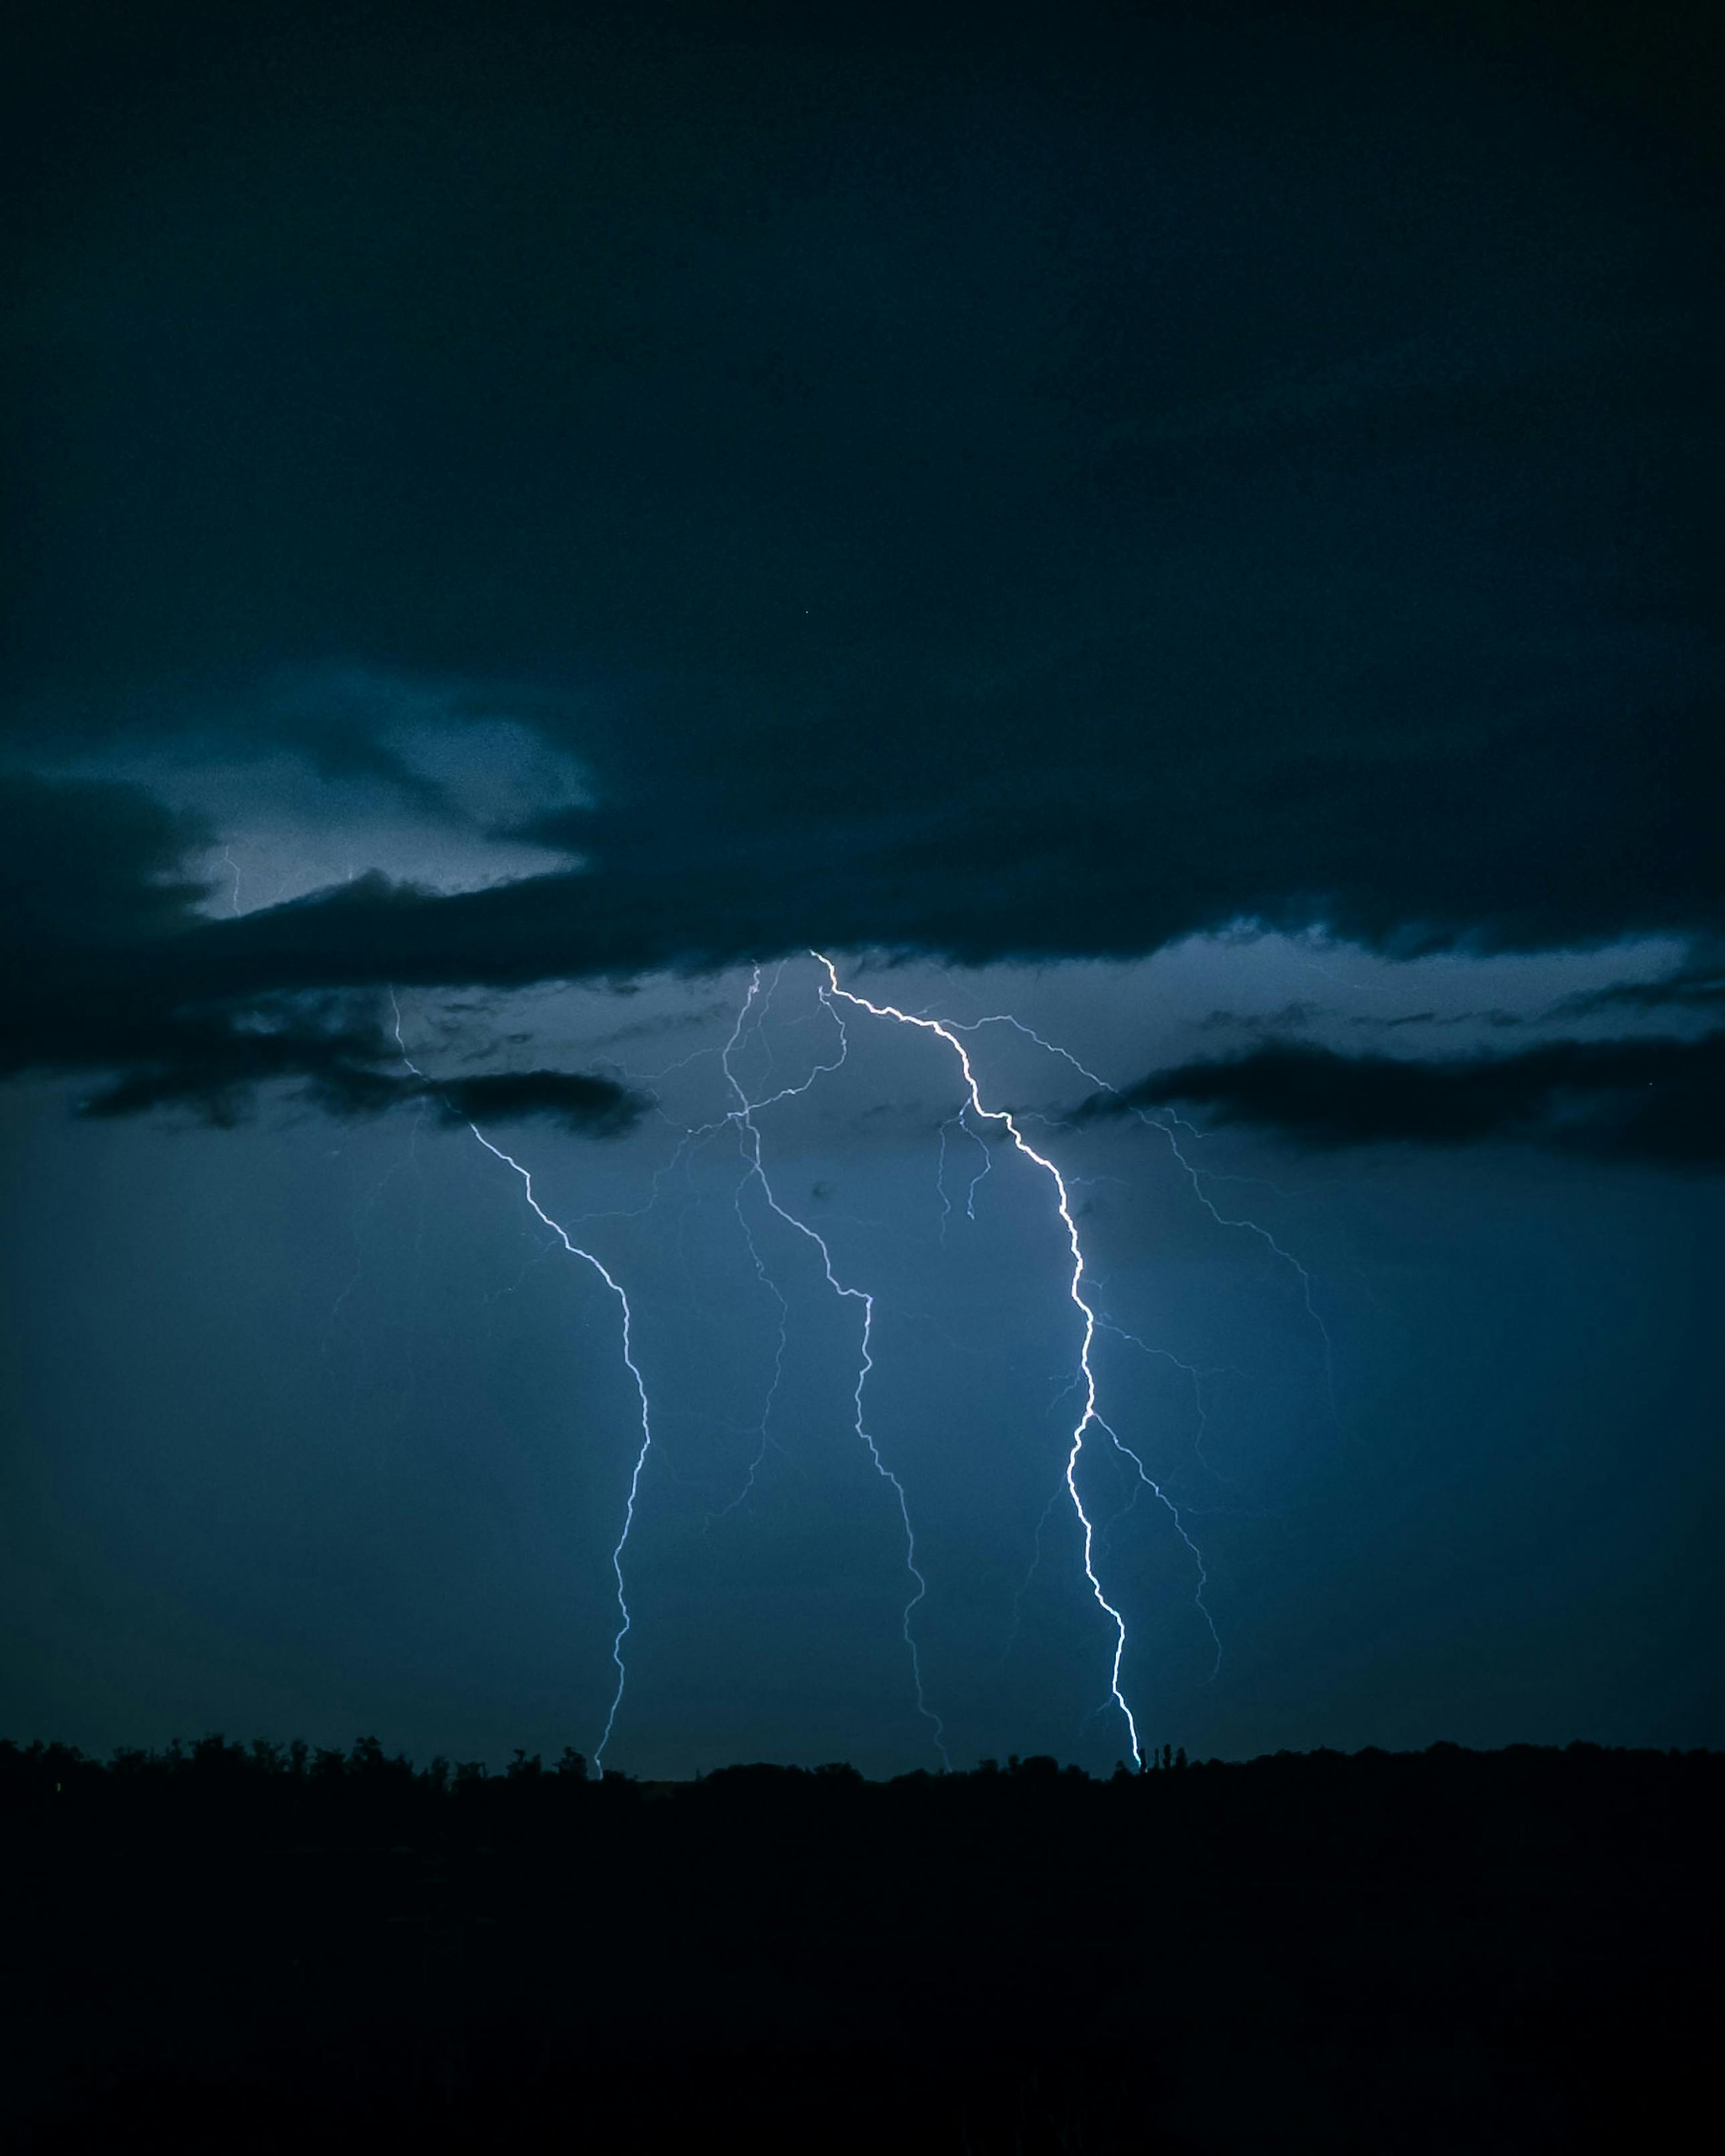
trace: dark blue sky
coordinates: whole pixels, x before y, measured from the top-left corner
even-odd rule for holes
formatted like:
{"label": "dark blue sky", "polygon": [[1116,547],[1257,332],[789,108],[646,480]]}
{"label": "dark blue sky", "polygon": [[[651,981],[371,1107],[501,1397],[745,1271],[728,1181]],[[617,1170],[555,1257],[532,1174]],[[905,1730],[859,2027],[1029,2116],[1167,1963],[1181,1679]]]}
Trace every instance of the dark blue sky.
{"label": "dark blue sky", "polygon": [[[627,1558],[634,1630],[611,1763],[665,1774],[752,1755],[901,1768],[932,1758],[901,1640],[903,1527],[851,1425],[859,1315],[745,1174],[732,1106],[720,1058],[757,964],[777,988],[735,1067],[758,1097],[804,1081],[834,1043],[811,945],[866,996],[959,1021],[1009,1009],[1129,1096],[1139,1116],[1005,1026],[969,1033],[982,1086],[1068,1174],[1105,1332],[1093,1358],[1110,1425],[1140,1452],[1203,1554],[1220,1668],[1176,1520],[1092,1430],[1078,1476],[1127,1641],[1121,1680],[1147,1738],[1224,1754],[1322,1743],[1717,1742],[1714,1367],[1721,1073],[1716,32],[1676,8],[1223,8],[906,17],[880,9],[203,8],[28,9],[5,112],[7,215],[23,264],[0,362],[13,467],[0,802],[10,1306],[1,1727],[102,1746],[219,1726],[478,1753],[594,1744],[612,1698],[613,1548],[639,1431],[609,1294],[546,1232],[464,1117],[534,1170],[538,1199],[627,1286],[656,1427]],[[917,1532],[922,1675],[955,1758],[1041,1748],[1105,1767],[1125,1748],[1066,1492],[1077,1320],[1047,1179],[948,1122],[963,1096],[944,1044],[851,1010],[845,1064],[757,1118],[775,1191],[877,1304],[866,1417]]]}

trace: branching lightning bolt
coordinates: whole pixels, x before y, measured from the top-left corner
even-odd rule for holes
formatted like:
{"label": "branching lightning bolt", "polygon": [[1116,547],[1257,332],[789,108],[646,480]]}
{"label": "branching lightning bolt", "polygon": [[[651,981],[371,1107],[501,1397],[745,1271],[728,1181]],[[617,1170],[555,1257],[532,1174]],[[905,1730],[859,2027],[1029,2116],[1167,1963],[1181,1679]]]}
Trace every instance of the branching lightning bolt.
{"label": "branching lightning bolt", "polygon": [[1178,1536],[1192,1556],[1198,1578],[1192,1600],[1208,1628],[1215,1650],[1211,1677],[1219,1673],[1224,1653],[1222,1642],[1212,1614],[1204,1598],[1209,1578],[1202,1553],[1183,1523],[1180,1509],[1151,1475],[1138,1452],[1126,1444],[1100,1414],[1092,1418],[1110,1439],[1117,1450],[1132,1463],[1137,1471],[1140,1486],[1148,1488],[1170,1515]]}
{"label": "branching lightning bolt", "polygon": [[[467,1127],[478,1144],[520,1177],[529,1209],[572,1256],[581,1259],[596,1272],[618,1302],[621,1313],[623,1360],[634,1384],[639,1404],[641,1436],[629,1485],[624,1522],[612,1558],[620,1623],[613,1641],[612,1655],[619,1675],[602,1737],[594,1752],[593,1768],[603,1777],[604,1753],[609,1743],[626,1686],[627,1669],[622,1648],[633,1623],[627,1599],[623,1558],[634,1522],[641,1479],[653,1443],[649,1398],[643,1375],[633,1354],[633,1313],[625,1290],[597,1255],[574,1242],[563,1227],[542,1208],[535,1194],[531,1172],[488,1138],[471,1121]],[[406,1067],[422,1081],[425,1075],[406,1053],[398,1000],[391,990],[395,1035]]]}
{"label": "branching lightning bolt", "polygon": [[976,1189],[993,1168],[992,1152],[980,1135],[971,1129],[967,1119],[969,1105],[967,1101],[940,1125],[937,1187],[942,1209],[940,1235],[942,1244],[952,1208],[946,1191],[947,1132],[955,1123],[981,1152],[983,1164],[972,1174],[967,1189],[965,1205],[967,1219],[974,1222]]}
{"label": "branching lightning bolt", "polygon": [[757,1444],[742,1487],[721,1508],[707,1511],[707,1527],[740,1507],[752,1492],[769,1447],[773,1442],[770,1432],[773,1413],[782,1383],[788,1337],[788,1302],[765,1265],[742,1205],[742,1194],[753,1172],[752,1167],[736,1192],[736,1212],[758,1281],[774,1299],[778,1310],[776,1343],[772,1375],[757,1427]]}
{"label": "branching lightning bolt", "polygon": [[822,991],[822,998],[839,1030],[839,1055],[833,1064],[819,1065],[802,1086],[783,1089],[763,1101],[752,1101],[735,1073],[732,1060],[760,987],[760,969],[756,967],[742,1010],[721,1059],[725,1075],[739,1105],[731,1114],[746,1138],[748,1172],[744,1181],[757,1181],[766,1203],[775,1215],[813,1244],[819,1255],[827,1282],[839,1298],[860,1305],[862,1321],[859,1367],[853,1396],[855,1430],[877,1473],[894,1492],[905,1534],[906,1569],[914,1588],[902,1613],[901,1634],[911,1662],[918,1712],[931,1726],[934,1743],[944,1766],[951,1768],[942,1718],[927,1703],[913,1625],[914,1613],[927,1594],[927,1583],[916,1560],[916,1543],[906,1493],[901,1480],[886,1463],[865,1419],[864,1394],[873,1364],[871,1348],[875,1302],[872,1294],[841,1281],[834,1272],[829,1247],[819,1232],[780,1204],[765,1173],[760,1134],[752,1117],[759,1109],[807,1091],[818,1076],[840,1067],[849,1050],[845,1022]]}
{"label": "branching lightning bolt", "polygon": [[[757,1445],[742,1487],[722,1507],[707,1513],[707,1526],[741,1507],[752,1491],[770,1444],[771,1415],[781,1387],[788,1343],[788,1303],[763,1260],[743,1207],[742,1195],[755,1171],[742,1116],[737,1122],[739,1150],[746,1163],[745,1174],[733,1194],[733,1208],[757,1276],[778,1305],[777,1334],[773,1371],[757,1428]],[[732,1033],[720,1055],[727,1084],[745,1103],[747,1098],[735,1075],[731,1059],[737,1047],[760,980],[757,968]],[[762,1033],[768,1008],[783,969],[781,966],[767,993],[757,1026],[757,1034]]]}
{"label": "branching lightning bolt", "polygon": [[[812,952],[824,976],[817,993],[839,1036],[835,1055],[815,1064],[804,1080],[753,1098],[737,1071],[737,1057],[752,1021],[760,1037],[782,968],[765,989],[757,966],[719,1059],[732,1104],[708,1123],[681,1129],[671,1159],[655,1173],[645,1212],[657,1204],[665,1179],[721,1130],[736,1129],[744,1171],[733,1194],[734,1210],[757,1276],[778,1305],[778,1342],[752,1457],[742,1489],[708,1521],[724,1517],[749,1496],[772,1442],[770,1424],[785,1369],[789,1304],[769,1267],[744,1201],[750,1183],[757,1183],[767,1209],[815,1248],[829,1291],[860,1312],[861,1329],[852,1401],[855,1433],[897,1504],[911,1594],[903,1608],[901,1632],[911,1665],[918,1712],[927,1722],[942,1763],[950,1765],[942,1719],[926,1698],[915,1618],[929,1590],[920,1566],[907,1493],[869,1429],[864,1399],[874,1363],[875,1295],[839,1277],[826,1238],[781,1203],[767,1173],[758,1112],[803,1093],[846,1061],[850,1041],[841,1004],[937,1036],[958,1060],[965,1098],[939,1128],[942,1240],[954,1206],[946,1188],[947,1134],[955,1123],[981,1152],[982,1165],[970,1178],[964,1210],[974,1220],[977,1187],[994,1165],[992,1147],[978,1125],[995,1124],[1050,1183],[1071,1262],[1067,1293],[1082,1323],[1077,1364],[1067,1389],[1081,1396],[1081,1410],[1069,1435],[1062,1482],[1081,1533],[1083,1568],[1091,1595],[1113,1630],[1108,1697],[1124,1720],[1135,1764],[1143,1765],[1137,1723],[1122,1681],[1127,1642],[1126,1618],[1105,1592],[1096,1566],[1107,1540],[1088,1513],[1079,1485],[1087,1435],[1098,1430],[1137,1473],[1132,1501],[1147,1487],[1168,1513],[1197,1569],[1194,1598],[1221,1663],[1223,1645],[1204,1597],[1208,1580],[1204,1558],[1176,1504],[1101,1412],[1093,1353],[1099,1331],[1113,1332],[1151,1355],[1166,1355],[1123,1331],[1097,1309],[1071,1195],[1081,1185],[1028,1141],[1023,1125],[1039,1120],[1027,1111],[985,1106],[963,1035],[989,1024],[1007,1024],[1065,1063],[1097,1091],[1119,1099],[1121,1091],[1010,1014],[951,1021],[877,1003],[841,986],[834,962]],[[567,1253],[589,1265],[619,1303],[624,1362],[639,1399],[639,1428],[620,1532],[612,1553],[619,1622],[611,1648],[617,1680],[594,1762],[600,1773],[628,1683],[624,1648],[632,1625],[624,1564],[654,1435],[648,1390],[633,1348],[633,1313],[625,1288],[603,1262],[539,1204],[530,1171],[470,1122],[473,1140],[520,1178],[529,1209]],[[1248,1229],[1297,1276],[1334,1382],[1329,1337],[1314,1304],[1310,1272],[1257,1221],[1223,1215],[1208,1192],[1206,1175],[1187,1156],[1169,1121],[1135,1106],[1132,1111],[1161,1133],[1197,1198],[1219,1225]],[[400,1009],[392,991],[396,1038],[405,1068],[426,1083],[405,1048]],[[1204,1408],[1199,1370],[1166,1354],[1193,1382],[1203,1440]],[[1037,1527],[1036,1553],[1060,1489],[1059,1484]],[[1025,1589],[1029,1574],[1014,1599],[1014,1625]]]}
{"label": "branching lightning bolt", "polygon": [[1064,1486],[1062,1481],[1052,1491],[1036,1524],[1033,1537],[1033,1552],[1030,1563],[1013,1598],[1011,1625],[1001,1649],[1000,1660],[1004,1662],[1009,1655],[1022,1628],[1022,1607],[1024,1598],[1040,1566],[1042,1549],[1042,1537],[1049,1520],[1062,1495]]}
{"label": "branching lightning bolt", "polygon": [[[1144,1125],[1160,1133],[1199,1202],[1219,1226],[1245,1230],[1258,1237],[1277,1260],[1289,1268],[1299,1281],[1305,1311],[1322,1340],[1327,1390],[1332,1417],[1340,1421],[1336,1394],[1333,1342],[1314,1301],[1312,1276],[1308,1268],[1259,1222],[1249,1217],[1223,1215],[1204,1186],[1210,1181],[1245,1179],[1218,1177],[1199,1168],[1187,1157],[1176,1135],[1176,1127],[1195,1132],[1193,1127],[1169,1111],[1166,1118],[1134,1104],[1129,1111]],[[1060,1059],[1088,1082],[1115,1100],[1122,1099],[1121,1089],[1086,1067],[1065,1047],[1049,1040],[1010,1013],[996,1013],[970,1021],[943,1021],[951,1030],[967,1033],[992,1024],[1009,1025],[1046,1052]]]}
{"label": "branching lightning bolt", "polygon": [[521,1177],[527,1204],[537,1218],[558,1237],[567,1252],[590,1265],[619,1304],[622,1323],[622,1358],[636,1389],[640,1407],[641,1440],[630,1476],[623,1527],[612,1554],[620,1622],[613,1643],[613,1658],[618,1671],[616,1686],[601,1739],[594,1753],[594,1767],[602,1775],[603,1756],[611,1738],[625,1688],[627,1674],[622,1646],[633,1622],[626,1598],[623,1556],[632,1529],[641,1478],[653,1443],[649,1399],[643,1377],[632,1353],[632,1313],[627,1294],[616,1278],[594,1254],[573,1242],[560,1224],[543,1210],[534,1195],[531,1172],[486,1137],[475,1124],[467,1126],[480,1146]]}
{"label": "branching lightning bolt", "polygon": [[1083,1381],[1084,1407],[1072,1433],[1064,1480],[1082,1531],[1084,1568],[1095,1599],[1114,1626],[1115,1638],[1109,1687],[1127,1726],[1135,1765],[1143,1764],[1136,1720],[1121,1686],[1121,1669],[1127,1639],[1123,1616],[1106,1596],[1093,1564],[1094,1530],[1077,1487],[1076,1473],[1086,1430],[1094,1424],[1120,1444],[1098,1413],[1096,1385],[1089,1356],[1098,1324],[1094,1310],[1084,1297],[1085,1265],[1083,1254],[1065,1181],[1055,1164],[1029,1145],[1009,1111],[987,1108],[982,1101],[967,1048],[957,1034],[940,1021],[874,1003],[841,987],[833,963],[819,952],[810,953],[827,973],[827,986],[821,991],[824,1000],[836,997],[875,1016],[935,1034],[958,1056],[971,1109],[979,1119],[1001,1124],[1019,1152],[1050,1178],[1055,1189],[1057,1210],[1066,1234],[1073,1263],[1069,1293],[1084,1322],[1079,1365]]}

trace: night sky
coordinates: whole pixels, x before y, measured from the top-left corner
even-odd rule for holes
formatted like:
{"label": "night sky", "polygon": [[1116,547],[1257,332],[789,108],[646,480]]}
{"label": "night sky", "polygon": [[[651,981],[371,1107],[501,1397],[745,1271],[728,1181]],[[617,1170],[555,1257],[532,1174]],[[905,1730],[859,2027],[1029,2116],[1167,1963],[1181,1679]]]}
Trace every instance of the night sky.
{"label": "night sky", "polygon": [[[643,1435],[615,1295],[548,1215],[626,1294],[652,1429],[625,1548],[627,1681],[604,1763],[660,1777],[753,1758],[904,1772],[981,1754],[1045,1752],[1103,1771],[1129,1750],[1065,1466],[1086,1396],[1071,1254],[1050,1177],[964,1104],[960,1063],[1067,1181],[1100,1405],[1073,1471],[1141,1739],[1230,1758],[1320,1745],[1721,1743],[1717,1312],[1725,1031],[1719,427],[1721,32],[1697,9],[1516,5],[1009,8],[29,4],[6,31],[0,886],[7,1316],[0,1513],[0,1732],[106,1748],[218,1729],[487,1758],[598,1746],[616,1693],[617,1545]],[[941,1037],[833,997],[817,951],[855,996],[970,1029]]]}

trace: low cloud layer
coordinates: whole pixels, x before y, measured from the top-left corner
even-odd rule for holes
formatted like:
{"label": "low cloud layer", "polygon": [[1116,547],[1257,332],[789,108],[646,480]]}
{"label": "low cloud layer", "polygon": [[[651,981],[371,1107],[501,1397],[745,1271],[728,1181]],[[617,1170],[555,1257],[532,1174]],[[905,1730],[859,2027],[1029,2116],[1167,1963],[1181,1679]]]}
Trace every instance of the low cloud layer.
{"label": "low cloud layer", "polygon": [[99,1081],[80,1105],[87,1116],[115,1116],[177,1107],[217,1125],[239,1121],[252,1108],[259,1086],[283,1086],[322,1111],[342,1116],[374,1115],[415,1101],[431,1101],[446,1117],[503,1122],[542,1118],[596,1136],[628,1128],[644,1103],[605,1076],[537,1070],[438,1079],[410,1070],[388,1025],[376,968],[361,957],[326,965],[321,979],[273,979],[268,968],[213,969],[205,955],[209,927],[198,910],[205,888],[181,873],[183,855],[207,844],[208,833],[135,788],[22,780],[0,785],[0,994],[8,1017],[0,1051],[0,1075],[90,1075]]}
{"label": "low cloud layer", "polygon": [[[177,1106],[221,1123],[246,1113],[259,1086],[283,1085],[336,1116],[368,1115],[426,1098],[449,1116],[501,1122],[538,1116],[597,1136],[629,1128],[643,1103],[609,1078],[542,1070],[422,1081],[408,1070],[384,1015],[388,989],[480,984],[505,989],[555,978],[670,966],[715,967],[800,947],[768,907],[707,918],[698,937],[679,932],[686,886],[655,892],[635,880],[582,872],[442,899],[370,875],[332,892],[235,920],[211,920],[199,908],[206,892],[177,865],[208,834],[133,788],[23,781],[0,788],[0,833],[8,867],[0,926],[0,986],[12,1014],[2,1071],[99,1074],[83,1112],[107,1116]],[[1695,1040],[1551,1041],[1519,1053],[1431,1060],[1347,1054],[1301,1040],[1271,1039],[1253,1053],[1153,1074],[1123,1097],[1127,1105],[1187,1104],[1315,1148],[1384,1142],[1455,1144],[1508,1137],[1592,1156],[1712,1165],[1725,1157],[1720,1096],[1725,1034]],[[1549,1015],[1712,1008],[1716,974],[1699,963],[1661,982],[1628,983],[1573,998]],[[815,934],[837,949],[866,943],[882,909],[829,885]],[[1268,1018],[1277,1034],[1299,1024],[1297,1006]],[[997,956],[987,943],[952,956]]]}
{"label": "low cloud layer", "polygon": [[1119,1096],[1092,1103],[1093,1115],[1174,1106],[1201,1111],[1212,1123],[1255,1127],[1301,1147],[1321,1151],[1387,1143],[1447,1147],[1495,1142],[1522,1142],[1594,1158],[1725,1168],[1725,1033],[1693,1040],[1555,1041],[1518,1053],[1425,1062],[1380,1055],[1353,1056],[1308,1044],[1278,1043],[1235,1059],[1199,1061],[1151,1075]]}

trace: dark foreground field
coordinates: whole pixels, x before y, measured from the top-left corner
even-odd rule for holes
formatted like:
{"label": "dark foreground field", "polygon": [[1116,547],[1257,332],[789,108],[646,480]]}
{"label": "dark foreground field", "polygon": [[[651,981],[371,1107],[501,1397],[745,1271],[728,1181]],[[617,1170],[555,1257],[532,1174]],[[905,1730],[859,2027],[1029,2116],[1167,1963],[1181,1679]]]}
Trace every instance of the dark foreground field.
{"label": "dark foreground field", "polygon": [[1719,1825],[1725,1815],[1725,1756],[1569,1750],[1290,1756],[1094,1782],[1041,1761],[968,1775],[865,1784],[847,1770],[737,1769],[671,1788],[552,1772],[415,1774],[368,1744],[307,1759],[207,1741],[188,1754],[95,1767],[57,1748],[0,1748],[6,1855],[3,2139],[21,2148],[509,2148],[1454,2152],[1698,2148],[1714,2131]]}

